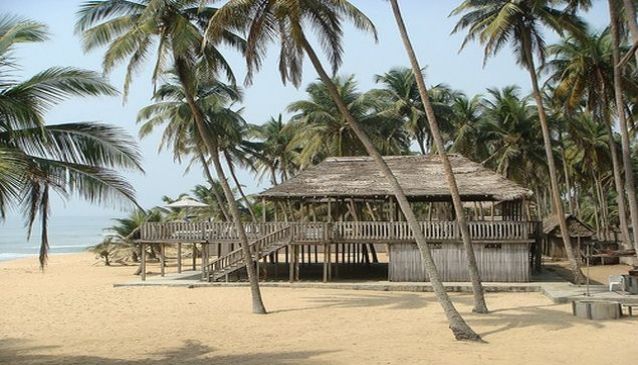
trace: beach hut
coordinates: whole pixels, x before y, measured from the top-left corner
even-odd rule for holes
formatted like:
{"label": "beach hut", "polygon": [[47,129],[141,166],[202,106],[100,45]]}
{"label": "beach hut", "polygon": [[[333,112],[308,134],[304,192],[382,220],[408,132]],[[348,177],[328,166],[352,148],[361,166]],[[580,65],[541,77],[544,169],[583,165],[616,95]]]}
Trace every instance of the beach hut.
{"label": "beach hut", "polygon": [[[543,219],[543,254],[554,259],[562,259],[567,258],[559,224],[558,216],[554,215]],[[566,214],[565,217],[573,249],[580,257],[585,254],[586,247],[591,241],[595,233],[591,227],[583,222],[575,216],[571,214]]]}
{"label": "beach hut", "polygon": [[[270,278],[285,277],[291,281],[301,280],[368,279],[398,281],[424,281],[428,280],[411,230],[401,212],[389,186],[372,159],[368,157],[331,157],[258,195],[265,208],[260,223],[246,223],[245,228],[261,272]],[[528,202],[531,191],[460,155],[450,154],[450,158],[464,206],[481,276],[486,281],[519,282],[529,281],[532,264],[530,258],[539,257],[536,243],[541,224],[530,220]],[[443,281],[470,281],[460,234],[440,158],[435,155],[420,156],[389,156],[384,158],[402,186],[419,221]],[[182,234],[208,247],[202,266],[202,277],[212,281],[242,279],[243,256],[236,246],[238,239],[233,223],[193,222],[189,230],[182,225],[173,229],[165,223],[150,223],[142,229],[145,242],[179,240]]]}

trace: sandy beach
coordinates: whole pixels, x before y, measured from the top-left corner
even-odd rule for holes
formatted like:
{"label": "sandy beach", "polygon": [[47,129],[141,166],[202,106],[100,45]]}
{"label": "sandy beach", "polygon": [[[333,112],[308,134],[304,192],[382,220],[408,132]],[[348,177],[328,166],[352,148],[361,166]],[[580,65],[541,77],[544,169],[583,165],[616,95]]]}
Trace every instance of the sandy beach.
{"label": "sandy beach", "polygon": [[635,339],[638,328],[638,317],[614,321],[596,322],[572,318],[569,305],[555,305],[539,293],[507,293],[489,294],[487,298],[492,313],[488,315],[471,314],[471,296],[453,293],[453,298],[463,315],[485,340],[486,344],[456,342],[448,330],[444,316],[433,295],[428,293],[397,293],[308,289],[264,288],[263,293],[269,316],[251,315],[248,288],[114,288],[113,283],[132,280],[135,267],[106,267],[97,263],[91,253],[52,256],[45,273],[40,272],[33,258],[0,263],[0,364],[304,364],[453,364],[573,364],[576,358],[580,364],[606,364],[613,359],[614,365],[634,364],[638,355]]}

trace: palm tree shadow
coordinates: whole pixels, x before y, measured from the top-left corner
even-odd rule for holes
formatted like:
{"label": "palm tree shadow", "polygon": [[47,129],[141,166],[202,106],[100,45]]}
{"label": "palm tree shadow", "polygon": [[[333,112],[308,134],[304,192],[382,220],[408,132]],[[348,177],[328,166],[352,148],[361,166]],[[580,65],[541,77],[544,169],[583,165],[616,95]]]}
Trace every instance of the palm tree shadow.
{"label": "palm tree shadow", "polygon": [[323,365],[329,362],[314,358],[320,355],[329,353],[332,351],[298,351],[263,353],[245,353],[229,355],[215,355],[212,347],[193,340],[185,341],[183,345],[177,348],[149,354],[146,358],[133,360],[117,358],[111,358],[87,355],[56,355],[42,354],[42,350],[56,348],[56,346],[28,346],[26,340],[8,339],[1,339],[0,344],[0,363],[16,365],[84,364],[105,365],[120,365],[124,364],[137,365],[155,364],[160,365],[171,365],[175,364],[190,365],[212,365],[236,364],[257,365],[270,364],[274,365],[295,364]]}
{"label": "palm tree shadow", "polygon": [[[552,308],[552,307],[563,306],[566,304],[551,304],[499,309],[491,312],[487,315],[476,316],[469,321],[473,324],[478,324],[482,326],[500,326],[490,331],[482,332],[480,335],[484,337],[509,330],[530,327],[540,327],[546,331],[558,331],[570,328],[576,325],[584,325],[593,329],[605,328],[605,321],[593,321],[574,317],[571,313]],[[619,320],[634,327],[636,320],[632,318]]]}
{"label": "palm tree shadow", "polygon": [[[315,297],[306,297],[305,300],[311,304],[303,307],[295,308],[288,308],[271,311],[272,314],[300,311],[309,311],[328,308],[360,308],[381,307],[393,310],[403,310],[420,309],[434,303],[438,303],[436,299],[433,295],[425,295],[418,293],[395,293],[353,294],[332,294],[327,296]],[[471,295],[458,295],[453,297],[454,303],[471,304],[472,302]]]}

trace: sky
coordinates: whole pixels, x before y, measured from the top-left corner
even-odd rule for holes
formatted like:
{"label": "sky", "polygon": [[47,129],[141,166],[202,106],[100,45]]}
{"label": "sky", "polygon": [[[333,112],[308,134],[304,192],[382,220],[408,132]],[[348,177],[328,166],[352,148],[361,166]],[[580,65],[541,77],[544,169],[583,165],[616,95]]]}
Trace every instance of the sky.
{"label": "sky", "polygon": [[[479,44],[470,44],[459,54],[463,33],[451,35],[451,31],[458,18],[448,18],[449,14],[461,0],[402,0],[401,5],[405,21],[421,65],[427,67],[427,85],[444,83],[469,95],[482,93],[488,88],[517,84],[525,93],[529,88],[528,74],[517,66],[511,53],[507,48],[483,65],[483,51]],[[174,162],[170,153],[158,151],[160,136],[158,132],[140,141],[137,135],[136,115],[139,109],[150,103],[152,88],[150,77],[152,66],[151,62],[135,76],[126,103],[120,97],[73,98],[53,108],[47,115],[47,122],[51,124],[76,121],[101,121],[121,127],[137,139],[142,156],[145,173],[124,173],[137,191],[137,199],[141,206],[148,208],[161,204],[162,195],[176,196],[205,181],[199,169],[195,168],[185,175],[186,165]],[[68,66],[101,71],[102,49],[87,54],[83,52],[79,36],[74,33],[75,14],[82,0],[0,0],[0,14],[14,14],[44,23],[49,27],[50,38],[47,42],[22,46],[15,53],[22,68],[20,76],[27,77],[51,66]],[[387,71],[393,67],[409,65],[388,2],[381,0],[352,0],[375,24],[379,36],[376,44],[371,36],[346,27],[344,41],[345,53],[339,75],[355,74],[361,90],[365,91],[375,87],[373,76]],[[303,84],[299,89],[282,85],[277,68],[277,50],[273,47],[252,85],[245,90],[243,117],[250,123],[260,124],[284,111],[288,103],[305,98],[304,90],[307,84],[316,80],[317,75],[307,61],[304,66]],[[76,198],[66,199],[56,198],[52,205],[53,214],[59,216],[120,216],[126,214],[127,206],[105,207],[91,205]],[[607,1],[594,0],[594,7],[583,17],[596,29],[600,29],[608,23]],[[248,171],[240,171],[239,178],[248,193],[257,193],[268,187],[268,178],[260,182]],[[245,63],[239,54],[229,50],[225,55],[241,80],[245,74]],[[110,82],[121,91],[124,77],[124,67],[120,67],[109,75]],[[546,32],[547,43],[555,41],[557,36]]]}

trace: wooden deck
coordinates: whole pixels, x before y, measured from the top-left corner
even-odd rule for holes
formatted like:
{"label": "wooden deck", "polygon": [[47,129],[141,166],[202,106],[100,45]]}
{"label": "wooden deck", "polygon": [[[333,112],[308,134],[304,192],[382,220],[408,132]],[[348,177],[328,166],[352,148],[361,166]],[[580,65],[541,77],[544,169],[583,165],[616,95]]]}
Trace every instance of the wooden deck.
{"label": "wooden deck", "polygon": [[[362,221],[360,222],[335,222],[331,223],[293,222],[250,223],[244,224],[249,240],[255,240],[290,226],[291,244],[347,243],[375,243],[414,242],[413,233],[406,222],[384,222]],[[239,239],[233,223],[205,222],[171,222],[169,223],[147,223],[141,226],[140,242],[177,243],[238,243]],[[472,221],[468,223],[473,242],[512,242],[533,241],[538,222],[516,221]],[[419,224],[429,242],[461,241],[460,229],[455,221],[424,221]]]}

